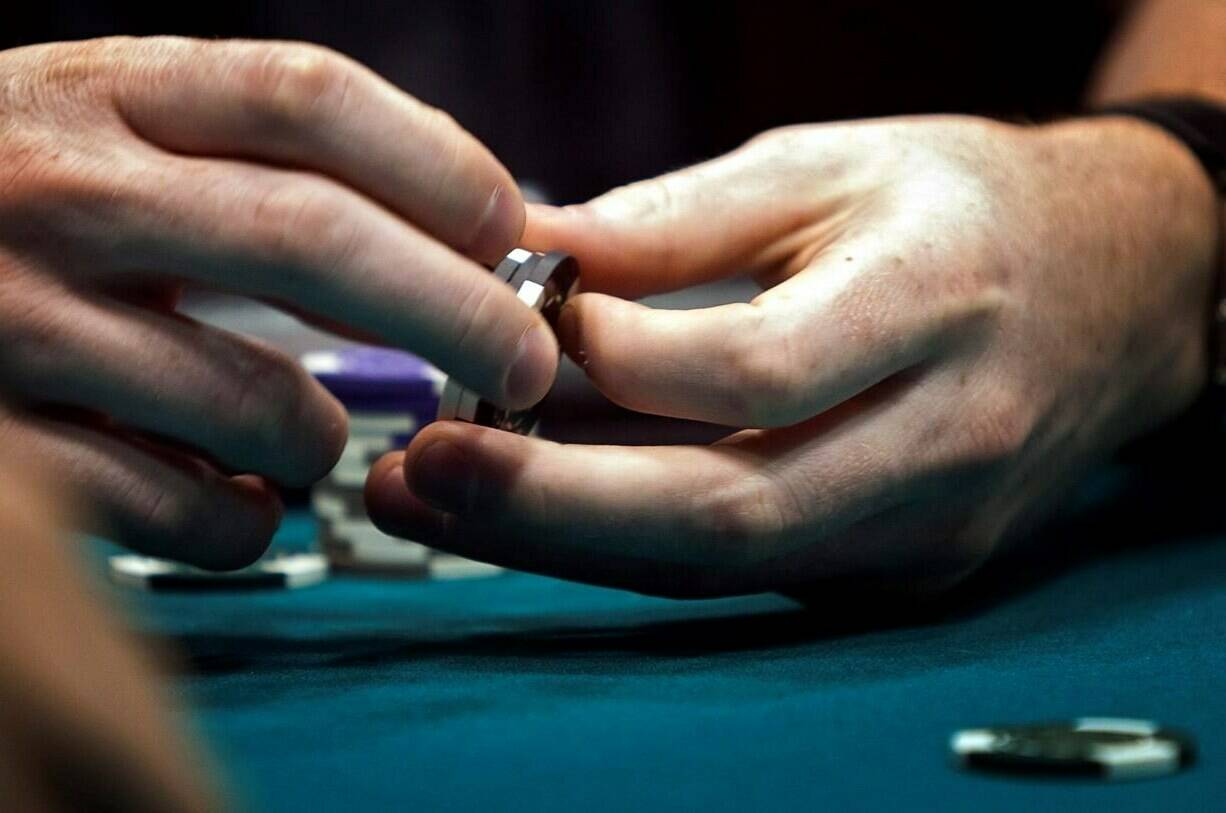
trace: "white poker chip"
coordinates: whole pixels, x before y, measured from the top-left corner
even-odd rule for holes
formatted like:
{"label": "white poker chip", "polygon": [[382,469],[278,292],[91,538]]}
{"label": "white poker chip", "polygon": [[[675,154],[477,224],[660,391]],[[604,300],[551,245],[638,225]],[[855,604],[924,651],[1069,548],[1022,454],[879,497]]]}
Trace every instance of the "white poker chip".
{"label": "white poker chip", "polygon": [[339,569],[392,576],[414,580],[454,580],[484,578],[505,573],[503,568],[436,550],[420,543],[385,535],[362,513],[351,513],[338,518],[320,518],[320,544],[330,561]]}
{"label": "white poker chip", "polygon": [[327,576],[329,567],[326,557],[318,553],[284,553],[265,558],[248,567],[233,571],[214,572],[158,558],[135,555],[116,555],[109,558],[109,571],[113,581],[126,586],[155,591],[183,591],[188,592],[291,588],[299,588],[321,583]]}
{"label": "white poker chip", "polygon": [[[521,301],[541,313],[549,324],[555,328],[561,309],[577,284],[579,271],[577,262],[569,255],[559,252],[544,254],[515,248],[492,272],[513,288]],[[535,426],[537,417],[534,409],[514,411],[501,408],[468,389],[453,378],[449,378],[443,386],[437,416],[438,420],[458,420],[496,428],[520,434],[529,434]]]}
{"label": "white poker chip", "polygon": [[504,568],[499,566],[437,551],[433,551],[428,567],[428,578],[441,581],[484,578],[499,575],[505,572]]}
{"label": "white poker chip", "polygon": [[977,728],[958,731],[951,738],[950,747],[956,759],[965,767],[985,771],[1058,776],[1081,776],[1115,780],[1143,779],[1171,774],[1191,764],[1195,758],[1195,744],[1188,735],[1145,720],[1088,717],[1062,722]]}

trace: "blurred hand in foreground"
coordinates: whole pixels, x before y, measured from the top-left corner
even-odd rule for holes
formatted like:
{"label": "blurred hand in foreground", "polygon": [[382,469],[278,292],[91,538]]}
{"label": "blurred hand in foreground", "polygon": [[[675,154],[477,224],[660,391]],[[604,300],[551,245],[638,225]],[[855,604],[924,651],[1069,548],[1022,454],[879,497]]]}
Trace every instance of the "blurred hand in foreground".
{"label": "blurred hand in foreground", "polygon": [[222,809],[202,779],[207,765],[179,733],[177,719],[168,711],[153,663],[113,621],[88,588],[62,527],[51,519],[63,516],[64,504],[30,482],[28,474],[0,464],[0,553],[6,565],[0,569],[0,797],[6,810],[57,810],[194,811]]}

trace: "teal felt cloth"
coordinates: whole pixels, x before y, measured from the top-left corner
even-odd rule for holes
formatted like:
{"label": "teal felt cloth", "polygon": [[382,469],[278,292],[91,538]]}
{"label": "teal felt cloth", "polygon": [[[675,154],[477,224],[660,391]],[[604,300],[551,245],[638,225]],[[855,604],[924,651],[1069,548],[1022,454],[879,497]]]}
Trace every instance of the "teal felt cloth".
{"label": "teal felt cloth", "polygon": [[[947,614],[868,628],[770,596],[692,603],[661,600],[525,575],[452,583],[413,583],[343,577],[300,591],[219,595],[128,595],[135,623],[180,647],[186,662],[174,684],[241,800],[254,810],[526,810],[537,811],[676,810],[1221,810],[1226,797],[1226,537],[1173,519],[1172,491],[1143,499],[1132,496],[1050,535],[1053,546],[1040,565],[1008,564]],[[947,737],[959,727],[1086,715],[1136,716],[1185,728],[1198,738],[1203,756],[1194,768],[1174,777],[1123,784],[981,776],[955,769],[947,756]],[[285,533],[310,534],[305,518],[297,517]]]}

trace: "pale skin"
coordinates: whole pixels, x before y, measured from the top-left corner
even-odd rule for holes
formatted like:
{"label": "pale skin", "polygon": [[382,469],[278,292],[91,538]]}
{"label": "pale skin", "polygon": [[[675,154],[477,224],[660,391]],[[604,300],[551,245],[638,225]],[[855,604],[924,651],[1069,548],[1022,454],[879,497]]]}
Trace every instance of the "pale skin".
{"label": "pale skin", "polygon": [[219,569],[244,565],[264,551],[280,516],[275,484],[305,486],[329,471],[347,433],[344,409],[291,359],[260,343],[199,324],[173,312],[185,283],[260,297],[332,329],[418,352],[497,402],[523,407],[541,399],[555,375],[558,350],[548,325],[484,270],[518,242],[524,219],[523,201],[507,170],[448,116],[408,97],[364,68],[322,48],[295,44],[121,38],[30,47],[0,54],[0,442],[44,466],[90,505],[86,526],[144,551]]}
{"label": "pale skin", "polygon": [[207,763],[180,731],[180,721],[163,695],[159,665],[111,613],[86,576],[66,531],[74,510],[26,464],[16,467],[0,459],[0,551],[7,564],[0,572],[0,796],[6,809],[29,811],[104,809],[136,811],[203,811],[223,809],[219,795],[207,780]]}
{"label": "pale skin", "polygon": [[[156,39],[51,45],[0,54],[0,442],[10,458],[0,471],[0,542],[13,566],[0,571],[0,796],[25,809],[73,809],[94,798],[129,809],[207,810],[219,805],[157,691],[154,669],[82,586],[61,528],[74,521],[57,490],[84,497],[83,525],[143,550],[212,567],[240,566],[263,551],[279,514],[273,483],[306,484],[330,468],[344,439],[344,411],[286,357],[172,314],[182,284],[203,284],[274,301],[323,325],[421,352],[494,400],[517,407],[536,402],[554,377],[556,345],[542,323],[481,269],[516,244],[573,251],[583,262],[585,291],[564,314],[562,344],[610,398],[636,410],[719,422],[741,430],[713,447],[630,448],[565,446],[455,423],[436,424],[373,468],[366,491],[374,518],[388,530],[514,567],[667,596],[707,596],[837,583],[924,592],[954,584],[1034,524],[1085,468],[1194,401],[1206,381],[1205,325],[1226,216],[1193,156],[1159,129],[1120,117],[1024,128],[969,118],[925,117],[802,127],[768,133],[724,158],[564,209],[534,207],[527,216],[506,170],[452,122],[334,54],[306,46]],[[1162,0],[1148,3],[1110,56],[1091,95],[1109,101],[1155,92],[1195,92],[1226,102],[1223,3]],[[624,299],[744,272],[764,285],[753,303],[685,313],[654,312]]]}
{"label": "pale skin", "polygon": [[[584,292],[562,314],[561,344],[610,400],[644,412],[717,422],[741,430],[714,446],[639,448],[562,445],[453,422],[430,425],[402,453],[387,456],[372,469],[366,489],[372,516],[386,530],[509,567],[661,595],[699,597],[773,590],[795,592],[833,581],[922,594],[953,585],[1035,525],[1087,468],[1193,402],[1207,382],[1207,323],[1224,218],[1209,179],[1188,149],[1157,127],[1119,116],[1020,127],[968,117],[916,117],[798,127],[767,133],[725,157],[565,208],[530,207],[524,243],[573,252],[582,263]],[[1222,3],[1159,2],[1148,5],[1111,54],[1097,94],[1106,100],[1154,90],[1193,92],[1226,101],[1226,64],[1219,48],[1226,12]],[[656,311],[626,299],[734,275],[751,274],[764,289],[751,303],[694,311]],[[1164,25],[1183,37],[1157,36]]]}
{"label": "pale skin", "polygon": [[[768,134],[723,159],[569,209],[535,208],[528,219],[507,171],[455,123],[338,55],[307,45],[154,39],[44,45],[0,54],[0,429],[3,443],[45,464],[92,508],[86,525],[143,551],[222,569],[250,562],[265,548],[279,516],[275,484],[306,485],[330,468],[344,439],[344,411],[290,360],[259,344],[185,320],[173,310],[183,284],[219,287],[274,302],[321,325],[419,352],[498,403],[525,407],[543,395],[555,373],[557,345],[544,323],[482,269],[515,244],[572,250],[584,264],[586,289],[562,323],[566,347],[614,400],[645,411],[715,420],[746,431],[713,448],[639,450],[557,447],[456,425],[439,425],[374,470],[368,492],[374,517],[388,528],[514,566],[654,592],[690,595],[789,587],[792,582],[924,568],[934,585],[959,578],[1035,517],[1061,482],[1144,429],[1184,408],[1203,385],[1203,323],[1217,238],[1215,199],[1188,151],[1156,128],[1119,118],[1022,129],[975,119],[923,118],[801,128]],[[1106,98],[1154,88],[1220,94],[1221,3],[1152,2],[1103,72]],[[753,273],[767,288],[755,303],[685,316],[646,312],[618,299],[735,273]],[[474,477],[419,476],[418,469],[443,473],[438,438],[460,452]],[[453,485],[448,495],[410,489],[427,480]]]}

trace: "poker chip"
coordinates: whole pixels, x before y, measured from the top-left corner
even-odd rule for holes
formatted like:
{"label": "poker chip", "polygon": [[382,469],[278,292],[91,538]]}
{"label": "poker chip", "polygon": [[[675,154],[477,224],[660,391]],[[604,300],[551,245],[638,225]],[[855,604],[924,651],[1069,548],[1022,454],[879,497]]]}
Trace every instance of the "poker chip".
{"label": "poker chip", "polygon": [[1115,780],[1141,779],[1171,774],[1191,764],[1195,757],[1194,743],[1187,735],[1146,720],[1086,717],[1072,721],[969,729],[956,732],[950,740],[951,751],[964,767],[985,771],[1060,776],[1081,776]]}
{"label": "poker chip", "polygon": [[[311,491],[311,506],[317,522],[319,547],[334,569],[372,573],[408,579],[440,579],[473,578],[500,574],[503,569],[438,551],[417,542],[386,535],[368,519],[363,496],[365,480],[372,464],[386,453],[404,448],[422,427],[433,420],[438,411],[445,375],[424,360],[402,351],[373,347],[352,347],[347,349],[307,353],[300,361],[344,405],[349,415],[349,436],[336,467]],[[519,269],[516,263],[506,273]]]}
{"label": "poker chip", "polygon": [[[555,327],[562,308],[575,286],[580,271],[574,258],[562,252],[539,253],[515,248],[492,272],[512,287],[519,299],[542,314],[548,324]],[[437,414],[438,420],[457,420],[496,428],[520,434],[528,434],[534,429],[537,419],[536,409],[509,410],[485,400],[453,378],[446,381],[441,394]]]}
{"label": "poker chip", "polygon": [[111,578],[117,583],[146,590],[169,591],[223,591],[278,588],[299,588],[317,584],[326,578],[329,566],[326,557],[319,553],[288,553],[265,557],[248,567],[233,571],[221,572],[209,571],[162,559],[136,555],[116,555],[109,558]]}

